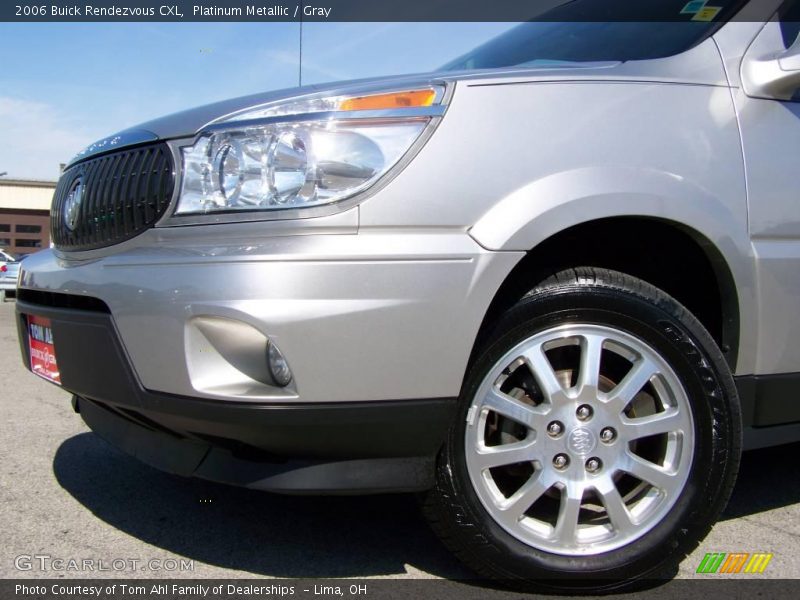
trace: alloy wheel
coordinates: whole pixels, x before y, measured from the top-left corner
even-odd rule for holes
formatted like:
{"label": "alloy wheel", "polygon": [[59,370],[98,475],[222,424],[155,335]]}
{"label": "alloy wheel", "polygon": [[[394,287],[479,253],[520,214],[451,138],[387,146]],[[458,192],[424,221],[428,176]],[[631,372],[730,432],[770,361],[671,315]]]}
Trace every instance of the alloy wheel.
{"label": "alloy wheel", "polygon": [[568,556],[592,555],[619,548],[643,536],[662,520],[680,496],[691,469],[694,444],[694,425],[687,394],[669,363],[647,343],[623,330],[589,323],[553,327],[524,340],[500,358],[484,378],[469,408],[464,441],[467,470],[473,487],[488,514],[512,536],[537,549]]}

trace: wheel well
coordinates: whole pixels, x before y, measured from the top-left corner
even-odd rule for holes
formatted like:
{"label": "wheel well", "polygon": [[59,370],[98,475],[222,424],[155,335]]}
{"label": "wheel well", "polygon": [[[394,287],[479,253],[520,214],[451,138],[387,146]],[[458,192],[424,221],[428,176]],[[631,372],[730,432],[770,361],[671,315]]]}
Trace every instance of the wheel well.
{"label": "wheel well", "polygon": [[496,294],[483,320],[473,351],[472,359],[500,315],[513,305],[538,283],[560,270],[580,266],[591,266],[616,270],[644,280],[661,289],[679,301],[698,318],[720,347],[731,369],[735,370],[739,336],[739,312],[735,283],[725,260],[713,244],[699,233],[675,222],[643,217],[619,217],[593,221],[574,226],[550,237],[528,252],[507,277]]}

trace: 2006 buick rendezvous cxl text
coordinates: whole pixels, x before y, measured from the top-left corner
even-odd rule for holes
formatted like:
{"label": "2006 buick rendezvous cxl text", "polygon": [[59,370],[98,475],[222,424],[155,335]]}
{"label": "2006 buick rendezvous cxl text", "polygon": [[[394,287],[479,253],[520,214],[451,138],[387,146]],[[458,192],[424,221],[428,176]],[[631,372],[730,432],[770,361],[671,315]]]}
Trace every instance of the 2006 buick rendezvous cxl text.
{"label": "2006 buick rendezvous cxl text", "polygon": [[[800,318],[800,212],[796,176],[800,155],[800,56],[798,7],[776,1],[714,0],[719,11],[680,15],[686,0],[653,0],[653,22],[612,22],[629,4],[621,0],[602,3],[606,23],[572,19],[598,5],[575,0],[540,21],[522,24],[431,74],[301,88],[226,101],[145,123],[94,144],[71,160],[58,183],[52,210],[53,249],[37,253],[22,264],[17,307],[22,354],[28,367],[74,394],[74,408],[97,434],[153,466],[183,475],[284,493],[421,492],[423,510],[446,545],[478,574],[539,589],[619,589],[668,574],[709,532],[732,491],[742,450],[800,439]],[[740,10],[765,11],[759,20],[741,17]]]}

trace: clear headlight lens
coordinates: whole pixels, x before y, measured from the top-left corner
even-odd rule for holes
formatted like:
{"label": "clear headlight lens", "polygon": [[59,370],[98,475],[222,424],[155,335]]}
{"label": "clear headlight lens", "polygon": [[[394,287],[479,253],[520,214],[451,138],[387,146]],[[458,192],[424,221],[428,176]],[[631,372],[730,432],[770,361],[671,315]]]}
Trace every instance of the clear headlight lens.
{"label": "clear headlight lens", "polygon": [[[176,214],[194,214],[221,211],[275,210],[318,206],[337,202],[367,189],[398,162],[418,138],[431,119],[420,115],[356,118],[354,112],[430,105],[439,91],[433,90],[418,91],[360,97],[316,99],[304,107],[297,101],[238,114],[215,127],[218,131],[201,136],[192,146],[183,149],[183,176]],[[309,119],[281,121],[280,117],[305,108]],[[327,118],[315,118],[318,106],[324,105]],[[264,118],[270,121],[261,125],[253,120]]]}

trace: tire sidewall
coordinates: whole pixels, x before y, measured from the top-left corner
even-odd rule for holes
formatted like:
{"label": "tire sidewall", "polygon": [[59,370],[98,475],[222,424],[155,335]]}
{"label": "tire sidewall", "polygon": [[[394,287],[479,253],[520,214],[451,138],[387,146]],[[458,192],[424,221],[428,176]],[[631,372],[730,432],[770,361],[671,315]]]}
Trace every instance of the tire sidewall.
{"label": "tire sidewall", "polygon": [[[666,296],[658,302],[627,290],[600,285],[566,285],[531,294],[507,314],[490,337],[495,340],[480,353],[465,382],[456,421],[450,432],[445,452],[453,498],[461,499],[464,522],[475,528],[474,537],[485,541],[482,560],[489,562],[493,570],[514,579],[524,572],[541,578],[568,578],[572,581],[654,576],[675,555],[683,556],[694,540],[704,535],[716,519],[727,497],[733,464],[738,460],[737,436],[741,435],[731,375],[721,356],[709,335],[691,315]],[[498,360],[511,348],[528,337],[555,326],[575,323],[585,323],[611,326],[643,340],[670,363],[686,391],[694,422],[694,449],[690,474],[678,499],[664,518],[646,534],[622,548],[590,556],[557,555],[528,546],[508,533],[488,515],[471,484],[464,455],[466,414],[482,381]]]}

